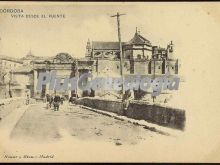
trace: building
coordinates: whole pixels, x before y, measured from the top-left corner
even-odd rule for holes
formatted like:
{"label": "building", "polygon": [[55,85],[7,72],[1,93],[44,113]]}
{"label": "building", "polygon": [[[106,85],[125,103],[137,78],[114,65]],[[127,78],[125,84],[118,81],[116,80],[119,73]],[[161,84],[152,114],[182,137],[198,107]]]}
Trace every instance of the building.
{"label": "building", "polygon": [[[64,91],[60,92],[53,90],[49,90],[49,85],[42,85],[42,91],[36,91],[37,81],[40,73],[54,71],[56,71],[56,75],[61,79],[61,84],[63,83],[65,78],[68,77],[80,76],[84,73],[92,73],[93,76],[106,77],[120,77],[120,55],[119,42],[87,41],[85,56],[84,58],[77,59],[67,53],[60,53],[52,57],[34,56],[31,52],[21,59],[23,61],[23,65],[19,68],[13,71],[14,82],[23,89],[29,90],[31,94],[31,97],[40,98],[44,98],[46,94],[59,94],[68,97],[77,91]],[[174,45],[172,41],[167,45],[167,48],[162,48],[158,46],[153,46],[151,42],[136,31],[132,39],[127,42],[122,42],[123,68],[125,76],[134,75],[148,75],[154,77],[168,73],[172,74],[178,74],[178,60],[174,58]],[[81,96],[92,96],[96,95],[100,96],[105,95],[106,91],[93,91],[90,93],[78,89],[77,93]]]}
{"label": "building", "polygon": [[32,62],[39,61],[44,61],[48,58],[50,57],[42,56],[37,56],[33,55],[33,52],[32,54],[31,49],[26,56],[20,59],[22,60],[24,65],[27,66],[25,65],[30,65],[34,63]]}
{"label": "building", "polygon": [[0,97],[2,98],[6,98],[11,97],[12,89],[13,86],[12,77],[11,71],[15,70],[19,67],[23,65],[23,61],[15,58],[2,55],[0,55]]}
{"label": "building", "polygon": [[[156,46],[152,46],[151,42],[142,36],[136,31],[133,38],[127,42],[122,42],[122,54],[124,58],[124,62],[123,66],[125,75],[128,74],[150,75],[155,76],[168,73],[173,74],[178,74],[178,60],[173,58],[174,46],[172,41],[168,44],[167,48],[163,48]],[[110,42],[94,41],[90,42],[89,39],[86,46],[86,58],[96,61],[97,65],[96,71],[98,75],[102,74],[103,75],[105,71],[107,74],[112,75],[116,74],[117,76],[120,72],[120,67],[119,62],[120,58],[119,47],[119,42]]]}
{"label": "building", "polygon": [[[172,41],[167,45],[167,48],[162,48],[159,46],[155,46],[147,39],[141,35],[136,28],[136,31],[133,37],[130,41],[126,42],[122,42],[123,70],[124,76],[137,75],[141,76],[146,75],[153,78],[169,73],[170,75],[174,75],[178,74],[178,70],[179,66],[178,63],[178,59],[174,59],[174,45]],[[120,76],[120,53],[119,42],[115,42],[91,41],[93,42],[87,41],[85,57],[90,60],[93,60],[95,65],[95,70],[93,70],[94,75],[103,77],[104,76],[109,77]],[[105,93],[110,91],[95,91],[95,95],[101,96],[106,94]],[[120,92],[112,91],[112,95],[118,94]]]}
{"label": "building", "polygon": [[42,91],[37,91],[36,88],[38,78],[40,73],[45,72],[56,71],[56,73],[57,77],[61,78],[61,83],[63,83],[63,82],[66,77],[70,77],[72,74],[72,65],[75,60],[72,56],[67,53],[60,53],[53,57],[49,58],[43,61],[35,61],[34,64],[33,72],[34,82],[34,97],[45,97],[46,94],[59,94],[67,97],[69,96],[71,91],[62,91],[64,92],[50,91],[49,89],[49,85],[43,85],[42,87]]}

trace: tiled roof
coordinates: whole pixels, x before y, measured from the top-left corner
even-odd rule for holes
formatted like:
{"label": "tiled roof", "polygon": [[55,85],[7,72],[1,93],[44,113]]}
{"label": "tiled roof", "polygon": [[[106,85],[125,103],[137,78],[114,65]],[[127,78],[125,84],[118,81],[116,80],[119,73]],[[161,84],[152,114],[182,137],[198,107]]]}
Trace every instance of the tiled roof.
{"label": "tiled roof", "polygon": [[[92,44],[92,49],[95,50],[119,50],[119,42],[109,42],[97,41],[93,41]],[[122,42],[122,45],[133,45],[138,44],[152,46],[150,41],[145,38],[136,32],[133,38],[128,42]]]}
{"label": "tiled roof", "polygon": [[130,45],[131,44],[145,44],[149,46],[152,46],[150,41],[145,38],[136,32],[133,38],[128,42],[126,44]]}
{"label": "tiled roof", "polygon": [[[101,50],[119,50],[119,42],[109,42],[97,41],[93,41],[92,44],[92,49]],[[126,43],[124,42],[122,42],[122,45]]]}

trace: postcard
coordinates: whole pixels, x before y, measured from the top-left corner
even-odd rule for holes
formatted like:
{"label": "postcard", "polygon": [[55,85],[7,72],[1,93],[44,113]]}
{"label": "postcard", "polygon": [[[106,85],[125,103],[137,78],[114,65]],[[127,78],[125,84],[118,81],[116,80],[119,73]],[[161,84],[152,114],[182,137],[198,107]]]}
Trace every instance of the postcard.
{"label": "postcard", "polygon": [[25,1],[19,2],[0,2],[0,136],[0,162],[220,162],[220,94],[220,80],[219,76],[220,48],[219,44],[220,36],[220,2],[48,2],[39,1],[29,2]]}

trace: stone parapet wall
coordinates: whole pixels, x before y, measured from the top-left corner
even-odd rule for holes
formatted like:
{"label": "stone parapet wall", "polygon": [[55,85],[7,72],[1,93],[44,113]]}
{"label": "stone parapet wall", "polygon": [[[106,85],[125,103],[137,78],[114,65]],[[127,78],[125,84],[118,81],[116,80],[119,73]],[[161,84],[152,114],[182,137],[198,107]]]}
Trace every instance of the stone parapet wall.
{"label": "stone parapet wall", "polygon": [[[0,99],[0,120],[4,118],[8,115],[13,111],[16,110],[21,107],[25,105],[26,105],[26,98],[24,97],[14,97],[12,98],[4,99]],[[30,99],[29,102],[29,104],[32,104],[36,102],[34,99]]]}
{"label": "stone parapet wall", "polygon": [[113,101],[104,99],[90,98],[83,98],[78,100],[77,99],[76,103],[79,104],[87,106],[93,108],[107,111],[116,113],[120,113],[122,108],[122,103],[119,101]]}
{"label": "stone parapet wall", "polygon": [[8,115],[9,113],[25,104],[25,98],[10,98],[8,99],[1,99],[0,102],[0,119],[2,119]]}
{"label": "stone parapet wall", "polygon": [[181,109],[179,109],[163,106],[137,102],[131,102],[128,107],[127,111],[126,112],[126,116],[131,118],[141,120],[145,120],[149,122],[156,123],[156,124],[164,126],[178,129],[183,130],[185,126],[185,119],[186,119],[185,115],[185,111]]}
{"label": "stone parapet wall", "polygon": [[78,104],[86,106],[97,109],[124,115],[130,118],[136,119],[139,120],[143,120],[163,126],[177,129],[184,130],[186,117],[185,116],[185,110],[169,107],[152,104],[149,104],[145,102],[136,102],[134,101],[129,103],[129,105],[126,111],[125,112],[122,108],[122,103],[119,101],[114,101],[105,99],[97,98],[92,98],[86,97],[88,98],[81,98],[76,101],[76,104]]}

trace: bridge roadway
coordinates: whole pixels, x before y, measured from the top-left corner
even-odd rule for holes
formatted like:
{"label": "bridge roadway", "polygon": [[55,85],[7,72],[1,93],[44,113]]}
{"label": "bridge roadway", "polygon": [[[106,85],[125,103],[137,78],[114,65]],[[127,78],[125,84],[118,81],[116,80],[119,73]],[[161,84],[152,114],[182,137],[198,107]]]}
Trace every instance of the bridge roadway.
{"label": "bridge roadway", "polygon": [[61,106],[59,111],[53,111],[53,109],[47,109],[45,103],[38,103],[34,105],[30,105],[20,118],[10,133],[10,137],[13,139],[18,139],[38,141],[43,141],[58,140],[65,137],[62,132],[64,129],[68,134],[68,135],[81,140],[99,140],[112,143],[116,145],[121,145],[126,144],[133,145],[141,142],[153,137],[158,136],[164,136],[153,132],[152,132],[141,127],[125,121],[122,121],[82,108],[77,105],[73,105],[66,102]]}

